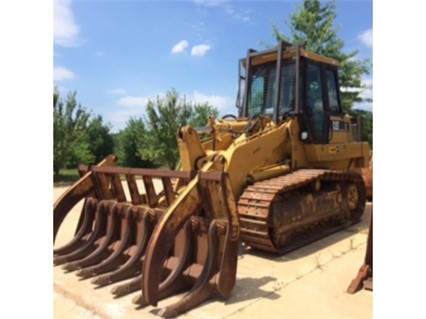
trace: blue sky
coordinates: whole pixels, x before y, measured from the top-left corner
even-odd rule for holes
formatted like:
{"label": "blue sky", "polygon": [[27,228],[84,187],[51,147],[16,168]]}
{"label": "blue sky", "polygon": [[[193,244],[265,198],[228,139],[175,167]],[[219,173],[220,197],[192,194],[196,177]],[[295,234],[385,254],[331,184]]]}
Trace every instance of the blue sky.
{"label": "blue sky", "polygon": [[[218,108],[221,114],[236,113],[235,105],[237,84],[237,61],[246,54],[248,47],[259,50],[267,48],[262,43],[275,43],[272,33],[272,23],[276,24],[283,33],[289,34],[285,22],[302,1],[234,1],[212,0],[177,1],[84,1],[54,0],[54,83],[59,89],[63,97],[71,91],[77,91],[77,100],[87,109],[101,115],[105,121],[110,123],[114,132],[123,128],[130,116],[143,117],[146,102],[174,88],[189,100],[200,103],[207,102]],[[372,58],[372,1],[338,1],[336,25],[340,27],[339,35],[345,42],[347,52],[359,48],[359,58]],[[372,75],[367,75],[364,79],[365,84],[371,84]],[[372,104],[363,104],[358,107],[372,110]],[[366,90],[363,94],[371,96],[371,90]]]}

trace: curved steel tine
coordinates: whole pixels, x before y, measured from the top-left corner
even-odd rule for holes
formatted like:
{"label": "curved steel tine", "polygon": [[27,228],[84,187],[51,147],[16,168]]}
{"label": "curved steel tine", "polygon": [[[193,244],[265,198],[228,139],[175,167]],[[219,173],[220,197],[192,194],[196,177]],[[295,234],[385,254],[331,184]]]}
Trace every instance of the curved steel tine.
{"label": "curved steel tine", "polygon": [[198,174],[194,179],[192,179],[179,197],[172,204],[164,216],[163,215],[153,232],[150,242],[148,246],[142,270],[144,275],[142,287],[143,297],[147,303],[156,306],[159,298],[159,287],[163,278],[162,272],[158,270],[163,268],[164,263],[168,258],[175,238],[178,232],[193,213],[197,211],[201,204],[201,198],[199,195],[197,187],[199,180]]}
{"label": "curved steel tine", "polygon": [[131,227],[133,220],[133,215],[131,211],[132,207],[130,204],[121,203],[117,209],[118,217],[120,220],[120,229],[119,240],[117,240],[112,248],[113,253],[97,265],[92,266],[84,268],[78,271],[75,275],[86,278],[90,277],[113,270],[126,262],[129,256],[124,254],[125,250],[131,245],[131,241],[134,235],[134,227]]}
{"label": "curved steel tine", "polygon": [[65,255],[70,253],[76,249],[84,244],[90,237],[90,233],[92,232],[92,228],[95,217],[95,213],[97,208],[98,202],[97,198],[87,198],[84,204],[83,211],[82,210],[83,217],[83,221],[81,227],[77,231],[75,235],[69,242],[62,246],[54,249],[54,255]]}
{"label": "curved steel tine", "polygon": [[209,298],[214,294],[214,288],[210,283],[210,281],[215,274],[218,266],[217,259],[219,251],[219,237],[217,233],[216,220],[213,220],[210,224],[208,232],[208,249],[207,258],[203,266],[202,272],[189,292],[183,296],[183,298],[177,302],[162,309],[159,313],[159,315],[165,318],[171,318],[176,316],[193,308]]}
{"label": "curved steel tine", "polygon": [[54,264],[57,265],[64,264],[64,263],[80,259],[96,250],[99,245],[99,241],[105,233],[106,229],[106,215],[104,211],[106,207],[109,207],[116,202],[102,200],[97,207],[95,215],[95,223],[93,232],[90,234],[90,238],[84,244],[74,251],[69,254],[59,256],[54,258]]}
{"label": "curved steel tine", "polygon": [[143,206],[133,206],[132,209],[134,222],[136,223],[135,228],[135,245],[131,246],[125,253],[130,256],[126,263],[116,270],[114,271],[94,278],[91,282],[97,285],[103,286],[138,275],[141,271],[142,264],[141,259],[144,254],[154,226],[151,216],[149,213],[149,209]]}
{"label": "curved steel tine", "polygon": [[201,172],[190,182],[178,198],[172,205],[154,230],[143,267],[143,283],[142,287],[143,297],[148,304],[156,306],[160,296],[159,289],[161,282],[161,274],[158,270],[163,266],[170,248],[170,243],[179,228],[190,216],[200,227],[200,231],[207,234],[207,243],[208,247],[206,259],[202,258],[204,246],[197,245],[195,261],[183,274],[195,279],[195,284],[189,293],[185,295],[183,299],[175,304],[165,308],[161,313],[164,317],[171,317],[184,312],[196,306],[211,296],[216,293],[227,299],[235,283],[238,254],[239,228],[238,214],[229,178],[224,172]]}
{"label": "curved steel tine", "polygon": [[[94,189],[94,185],[92,179],[92,172],[90,170],[86,173],[74,184],[54,203],[53,212],[54,217],[53,238],[53,242],[54,242],[59,229],[61,225],[65,218],[72,209],[79,201],[93,193]],[[114,155],[110,155],[106,157],[98,164],[96,166],[100,167],[105,166],[115,166],[118,160],[118,157]]]}
{"label": "curved steel tine", "polygon": [[[183,276],[183,271],[189,266],[189,262],[190,253],[194,248],[193,242],[191,240],[191,224],[189,220],[178,234],[174,246],[174,253],[166,261],[164,268],[166,268],[168,273],[164,278],[159,287],[159,300],[166,298],[176,293],[183,291],[188,288],[191,284],[187,277]],[[132,302],[141,306],[146,306],[147,304],[143,298],[141,293],[133,299]],[[140,288],[142,284],[142,279],[141,277]]]}
{"label": "curved steel tine", "polygon": [[[113,287],[111,291],[111,295],[112,294],[116,297],[120,297],[136,291],[141,289],[142,275],[140,272],[139,275],[138,275],[131,280],[122,284]],[[141,264],[142,266],[142,262],[141,260]]]}
{"label": "curved steel tine", "polygon": [[122,204],[117,202],[105,209],[105,213],[107,216],[107,224],[105,236],[100,238],[98,247],[90,254],[81,259],[67,263],[62,268],[70,271],[75,270],[96,264],[106,258],[110,255],[113,244],[117,239],[118,231],[120,225],[119,210]]}

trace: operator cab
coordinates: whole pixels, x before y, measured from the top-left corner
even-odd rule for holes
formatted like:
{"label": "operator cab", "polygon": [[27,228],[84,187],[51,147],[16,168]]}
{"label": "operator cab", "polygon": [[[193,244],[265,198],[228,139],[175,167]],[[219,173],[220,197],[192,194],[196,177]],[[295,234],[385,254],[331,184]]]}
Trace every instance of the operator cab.
{"label": "operator cab", "polygon": [[329,142],[330,122],[330,115],[343,116],[337,71],[337,61],[314,54],[305,50],[301,45],[293,46],[288,43],[281,42],[276,49],[260,52],[249,50],[247,58],[240,60],[240,75],[238,104],[240,116],[248,118],[259,115],[271,115],[276,124],[290,116],[301,116],[302,127],[308,134],[306,142],[316,144],[325,144]]}

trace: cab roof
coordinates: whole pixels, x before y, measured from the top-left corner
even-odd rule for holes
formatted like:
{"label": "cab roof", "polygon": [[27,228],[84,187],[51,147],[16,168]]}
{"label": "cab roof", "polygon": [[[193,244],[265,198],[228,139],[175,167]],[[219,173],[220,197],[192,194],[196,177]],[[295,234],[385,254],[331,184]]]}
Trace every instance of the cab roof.
{"label": "cab roof", "polygon": [[[260,52],[256,52],[256,54],[252,57],[251,62],[252,65],[260,65],[269,62],[278,60],[277,59],[278,52],[274,50],[275,51],[264,51],[265,53]],[[300,51],[300,55],[305,57],[311,60],[335,66],[339,66],[339,62],[337,60],[319,55],[301,48]],[[286,60],[294,58],[296,55],[296,51],[295,47],[285,51],[283,55],[283,59]],[[242,59],[243,65],[246,65],[245,59]]]}

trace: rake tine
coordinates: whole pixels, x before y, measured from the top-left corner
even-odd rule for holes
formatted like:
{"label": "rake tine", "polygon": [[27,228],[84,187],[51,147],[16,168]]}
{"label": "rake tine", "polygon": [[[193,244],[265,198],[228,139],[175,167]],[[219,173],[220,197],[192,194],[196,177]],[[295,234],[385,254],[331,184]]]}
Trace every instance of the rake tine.
{"label": "rake tine", "polygon": [[85,278],[90,277],[113,270],[123,264],[129,257],[124,254],[125,250],[131,245],[131,241],[134,235],[133,229],[135,228],[131,227],[133,222],[133,215],[131,210],[133,206],[123,205],[119,209],[118,213],[120,220],[121,227],[120,232],[120,239],[116,241],[113,248],[113,252],[107,259],[103,260],[100,264],[85,268],[82,269],[76,273],[76,275]]}
{"label": "rake tine", "polygon": [[127,253],[131,256],[120,268],[112,272],[94,278],[91,282],[96,285],[103,286],[137,275],[141,272],[142,262],[141,264],[141,259],[145,252],[153,227],[152,217],[149,213],[149,210],[142,206],[135,206],[131,209],[134,214],[134,220],[137,224],[137,227],[135,237],[136,244],[128,249]]}
{"label": "rake tine", "polygon": [[[90,170],[85,174],[60,197],[55,203],[53,209],[54,218],[53,241],[54,243],[58,231],[61,225],[65,218],[74,206],[81,200],[93,193],[94,189],[94,185],[92,180],[93,174]],[[115,166],[118,160],[118,157],[114,155],[109,155],[97,165],[97,167],[106,166]]]}
{"label": "rake tine", "polygon": [[71,241],[64,245],[55,249],[54,250],[54,255],[64,255],[68,254],[76,249],[87,241],[92,230],[92,226],[94,221],[95,214],[97,207],[99,201],[95,198],[87,198],[83,208],[82,214],[84,215],[81,227],[77,231],[75,235],[71,240]]}
{"label": "rake tine", "polygon": [[[115,286],[111,289],[111,294],[112,294],[116,297],[120,297],[136,291],[141,289],[142,274],[139,274],[131,280],[122,284]],[[141,260],[141,268],[143,263]]]}
{"label": "rake tine", "polygon": [[[223,172],[204,173],[202,172],[190,182],[184,191],[172,205],[159,222],[153,233],[143,266],[143,281],[142,290],[144,299],[148,304],[156,306],[161,296],[160,289],[163,280],[162,275],[158,270],[165,265],[171,245],[179,230],[186,221],[190,220],[196,228],[192,231],[195,236],[200,233],[201,237],[197,238],[197,246],[191,258],[192,264],[183,272],[182,276],[195,283],[190,291],[178,302],[162,310],[161,315],[165,317],[172,317],[187,311],[209,298],[214,294],[227,298],[235,284],[238,253],[239,235],[238,228],[239,224],[237,208],[235,203],[229,178]],[[203,242],[207,245],[207,252],[204,247]]]}
{"label": "rake tine", "polygon": [[[174,256],[169,257],[165,264],[164,268],[168,269],[169,273],[161,283],[159,287],[159,300],[166,298],[172,295],[185,290],[192,283],[182,275],[183,271],[188,267],[190,252],[194,249],[194,245],[191,242],[191,225],[188,221],[185,226],[176,238],[175,251]],[[141,306],[146,306],[147,304],[141,293],[133,299],[132,302]],[[183,248],[183,250],[177,252],[177,248]],[[142,284],[142,279],[141,277],[140,288]]]}
{"label": "rake tine", "polygon": [[97,207],[95,215],[95,224],[94,229],[87,241],[80,247],[71,253],[66,255],[60,256],[54,258],[54,264],[58,265],[77,260],[86,256],[95,251],[99,244],[100,239],[104,236],[105,232],[106,224],[106,215],[104,212],[105,206],[110,206],[116,202],[108,201],[101,201]]}
{"label": "rake tine", "polygon": [[116,241],[120,221],[118,212],[121,206],[121,203],[115,203],[104,211],[107,216],[107,225],[106,234],[99,241],[99,246],[91,254],[87,256],[82,259],[65,264],[62,268],[70,271],[75,270],[96,264],[97,263],[104,259],[110,254],[110,250],[112,243]]}
{"label": "rake tine", "polygon": [[193,287],[182,299],[175,303],[162,309],[159,313],[159,315],[165,318],[172,318],[195,307],[213,295],[214,291],[213,287],[209,282],[214,275],[215,271],[215,262],[217,259],[219,248],[218,244],[219,238],[217,231],[216,220],[213,220],[209,227],[208,234],[208,250],[207,259],[204,265],[201,273]]}
{"label": "rake tine", "polygon": [[169,258],[170,250],[178,233],[183,227],[192,214],[198,210],[201,204],[201,199],[198,192],[197,185],[200,179],[195,176],[188,184],[181,195],[171,206],[165,215],[163,215],[153,232],[150,242],[148,246],[143,267],[143,283],[142,287],[144,298],[151,305],[156,306],[159,298],[159,287],[163,279],[163,275],[161,271],[165,261]]}

